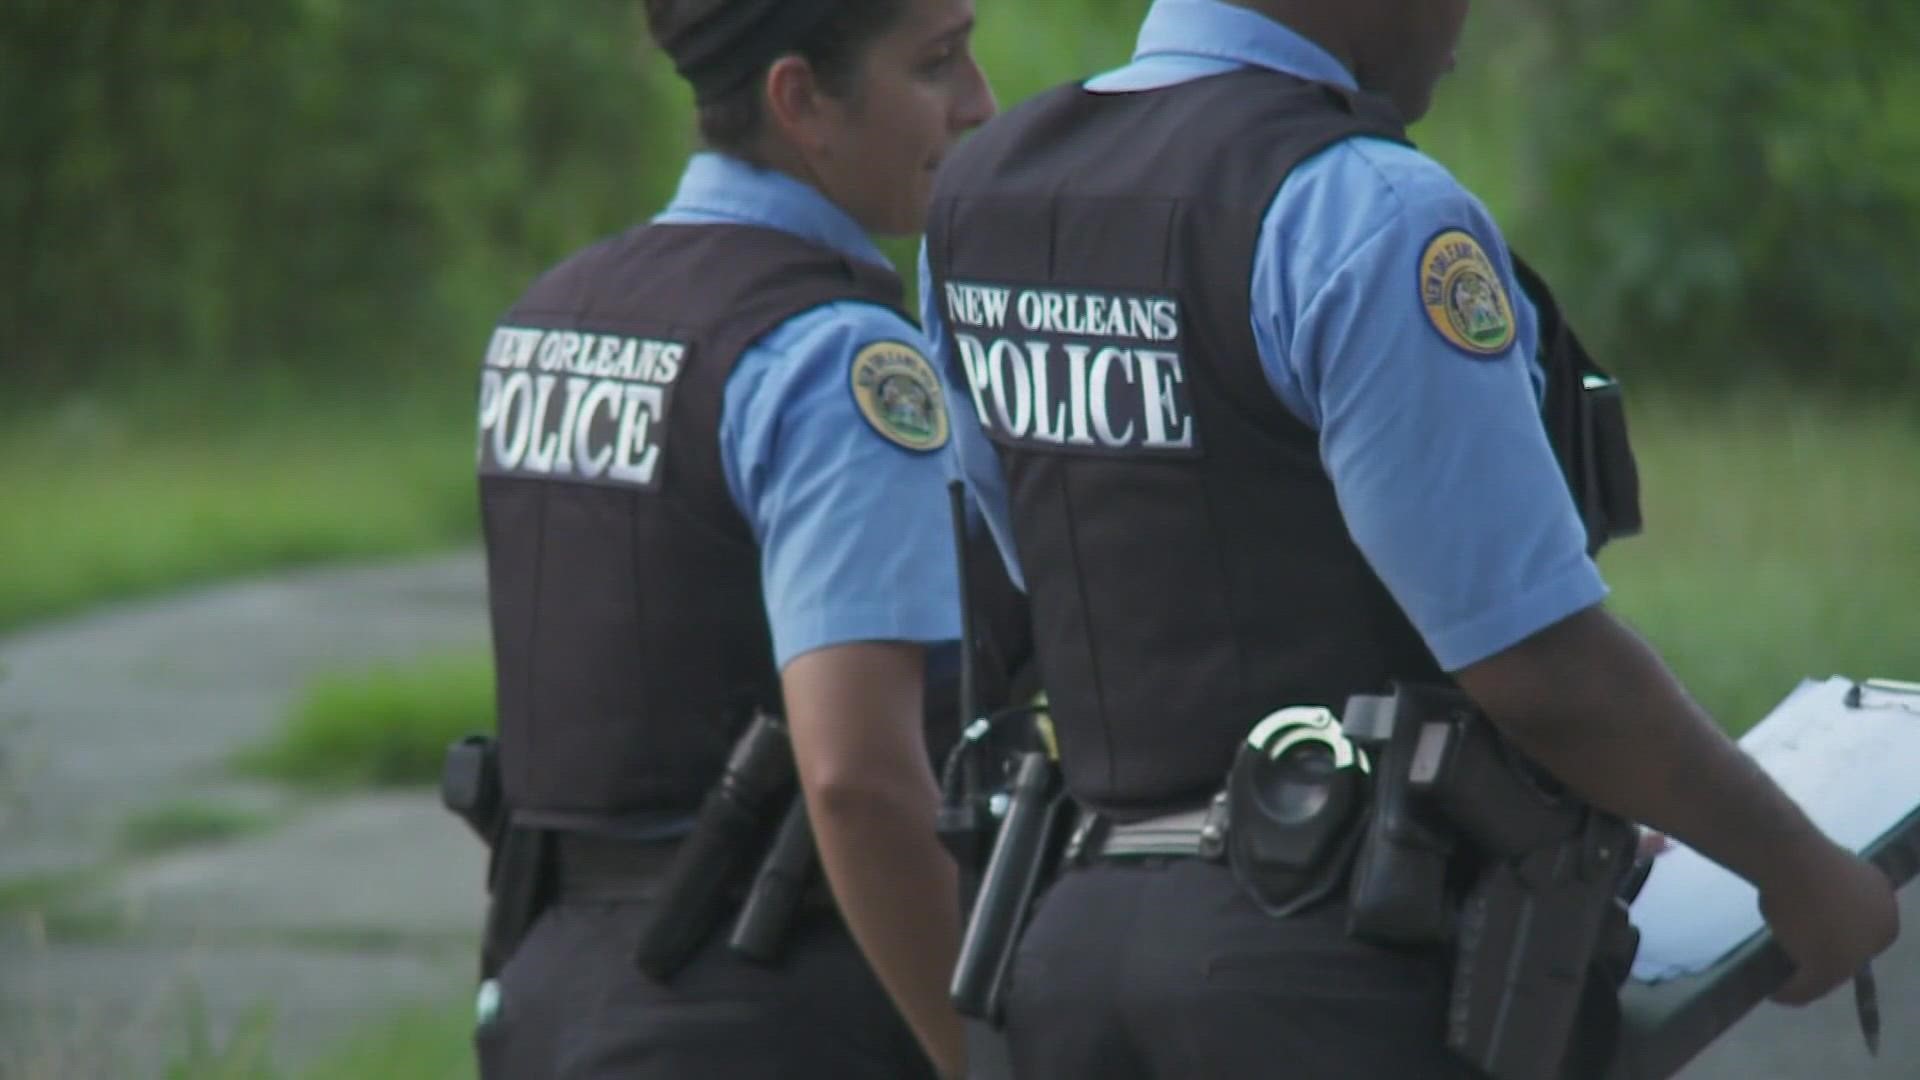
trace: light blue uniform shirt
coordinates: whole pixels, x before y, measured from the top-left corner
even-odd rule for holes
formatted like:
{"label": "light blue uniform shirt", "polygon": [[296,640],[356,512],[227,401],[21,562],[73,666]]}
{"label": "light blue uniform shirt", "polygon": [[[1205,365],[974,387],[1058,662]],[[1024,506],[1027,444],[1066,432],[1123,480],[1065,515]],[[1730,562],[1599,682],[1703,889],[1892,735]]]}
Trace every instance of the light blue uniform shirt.
{"label": "light blue uniform shirt", "polygon": [[[760,545],[764,598],[778,666],[812,650],[857,641],[957,642],[959,635],[958,589],[942,454],[909,451],[882,437],[861,414],[850,386],[850,368],[856,353],[875,342],[898,341],[925,350],[922,334],[895,311],[867,302],[843,301],[812,308],[787,320],[742,354],[724,389],[719,436],[722,464],[730,491]],[[672,202],[654,221],[666,224],[738,224],[782,230],[876,265],[888,263],[855,221],[814,189],[782,173],[760,170],[732,157],[703,152],[691,159]]]}
{"label": "light blue uniform shirt", "polygon": [[[1433,160],[1406,146],[1369,137],[1342,141],[1298,166],[1282,185],[1264,219],[1251,279],[1252,329],[1267,380],[1284,406],[1315,430],[1349,533],[1443,667],[1454,671],[1486,658],[1605,598],[1607,590],[1585,549],[1585,535],[1539,417],[1545,381],[1537,362],[1537,314],[1515,285],[1508,248],[1484,207]],[[1354,90],[1354,78],[1335,58],[1307,39],[1262,15],[1214,0],[1156,0],[1142,27],[1133,63],[1085,84],[1094,92],[1121,93],[1158,89],[1250,65]],[[1445,229],[1465,229],[1494,261],[1515,311],[1514,345],[1497,357],[1473,357],[1445,340],[1429,319],[1416,287],[1426,245]],[[972,490],[1017,579],[1004,483],[993,448],[967,404],[970,399],[942,317],[929,291],[923,248],[921,303],[953,417],[952,464]]]}

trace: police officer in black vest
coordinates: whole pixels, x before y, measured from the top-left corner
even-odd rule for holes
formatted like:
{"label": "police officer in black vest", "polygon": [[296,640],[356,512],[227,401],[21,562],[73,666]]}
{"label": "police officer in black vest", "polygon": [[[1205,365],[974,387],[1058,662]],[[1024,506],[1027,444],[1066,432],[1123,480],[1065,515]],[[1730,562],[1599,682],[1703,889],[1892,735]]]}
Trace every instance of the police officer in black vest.
{"label": "police officer in black vest", "polygon": [[[896,1078],[961,1070],[961,1027],[943,994],[957,935],[955,869],[933,834],[937,796],[923,724],[925,686],[951,676],[959,623],[943,457],[949,417],[896,276],[868,235],[919,232],[935,168],[957,138],[992,115],[994,99],[970,53],[970,0],[648,0],[650,31],[694,90],[707,150],[691,159],[673,202],[653,221],[579,251],[540,278],[501,321],[485,357],[479,408],[480,476],[499,699],[499,757],[511,827],[516,881],[494,880],[495,896],[535,896],[530,927],[494,947],[477,1045],[486,1077]],[[769,967],[729,951],[725,920],[668,979],[644,976],[634,958],[664,871],[742,731],[760,715],[783,717],[825,880]]]}
{"label": "police officer in black vest", "polygon": [[1618,526],[1559,416],[1586,379],[1549,294],[1514,262],[1485,208],[1405,139],[1451,60],[1469,0],[1156,0],[1129,66],[1043,94],[985,127],[943,166],[926,232],[923,316],[954,414],[954,453],[1016,576],[1024,576],[1068,791],[1099,826],[1039,903],[1013,965],[1006,1024],[1017,1074],[1032,1077],[1454,1077],[1474,1074],[1442,1045],[1448,971],[1438,949],[1385,948],[1347,935],[1344,891],[1280,919],[1255,904],[1227,866],[1207,857],[1120,858],[1120,849],[1206,851],[1205,811],[1255,722],[1288,705],[1342,709],[1350,696],[1402,684],[1458,685],[1515,747],[1593,804],[1677,836],[1756,884],[1774,935],[1798,968],[1777,999],[1796,1004],[1822,996],[1893,940],[1898,917],[1886,878],[1823,836],[1693,703],[1654,651],[1602,608],[1605,589],[1589,555]]}

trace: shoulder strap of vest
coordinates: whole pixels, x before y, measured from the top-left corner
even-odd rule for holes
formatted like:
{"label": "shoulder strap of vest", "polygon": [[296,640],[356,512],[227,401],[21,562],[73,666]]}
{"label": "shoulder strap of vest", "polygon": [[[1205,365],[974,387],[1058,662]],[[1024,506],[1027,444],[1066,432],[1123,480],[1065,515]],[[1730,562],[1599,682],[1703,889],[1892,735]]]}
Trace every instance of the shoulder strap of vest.
{"label": "shoulder strap of vest", "polygon": [[[677,232],[661,237],[691,271],[709,274],[721,320],[699,328],[709,357],[726,365],[709,371],[706,376],[724,383],[742,353],[791,318],[822,304],[851,299],[873,303],[900,313],[901,281],[891,268],[870,265],[819,244],[779,230],[747,226],[655,226]],[[728,519],[735,535],[750,542],[751,530],[723,485],[709,485],[707,515]],[[718,432],[722,394],[707,394],[705,404],[713,412],[693,418],[705,430]]]}
{"label": "shoulder strap of vest", "polygon": [[[1259,68],[1250,68],[1190,84],[1192,93],[1210,95],[1215,100],[1205,111],[1262,118],[1250,122],[1269,124],[1284,115],[1288,136],[1270,139],[1264,130],[1252,140],[1270,149],[1255,197],[1247,202],[1248,217],[1219,241],[1246,272],[1241,296],[1250,300],[1253,267],[1260,254],[1261,225],[1289,176],[1302,163],[1349,138],[1373,137],[1412,146],[1397,109],[1383,97]],[[1237,402],[1269,430],[1302,449],[1316,445],[1319,435],[1282,403],[1269,384],[1259,358],[1250,323],[1239,319],[1235,324],[1241,347],[1223,358],[1218,371],[1234,388]],[[1279,114],[1261,109],[1258,102],[1275,102],[1275,87],[1287,96]],[[1242,156],[1239,148],[1216,141],[1221,154]]]}
{"label": "shoulder strap of vest", "polygon": [[[659,225],[649,223],[591,246],[542,277],[518,302],[509,317],[551,316],[574,321],[608,318],[618,321],[636,312],[698,343],[705,358],[681,383],[683,391],[696,380],[705,389],[680,395],[675,405],[675,427],[686,432],[718,432],[725,383],[741,353],[790,318],[813,307],[841,300],[864,300],[901,313],[901,279],[888,267],[867,264],[820,244],[776,229],[726,224]],[[752,532],[720,478],[718,452],[680,455],[673,467],[695,479],[670,498],[680,498],[726,542],[751,548]]]}
{"label": "shoulder strap of vest", "polygon": [[717,354],[736,355],[791,317],[817,306],[841,300],[863,301],[885,307],[911,322],[902,309],[902,282],[891,268],[869,264],[799,237],[773,229],[742,226],[718,226],[712,239],[723,251],[728,264],[737,268],[725,283],[735,298],[724,325],[710,327],[710,346]]}
{"label": "shoulder strap of vest", "polygon": [[1337,109],[1353,118],[1358,126],[1352,134],[1365,134],[1374,135],[1413,145],[1405,129],[1405,121],[1390,100],[1380,95],[1362,91],[1353,91],[1332,84],[1314,83]]}

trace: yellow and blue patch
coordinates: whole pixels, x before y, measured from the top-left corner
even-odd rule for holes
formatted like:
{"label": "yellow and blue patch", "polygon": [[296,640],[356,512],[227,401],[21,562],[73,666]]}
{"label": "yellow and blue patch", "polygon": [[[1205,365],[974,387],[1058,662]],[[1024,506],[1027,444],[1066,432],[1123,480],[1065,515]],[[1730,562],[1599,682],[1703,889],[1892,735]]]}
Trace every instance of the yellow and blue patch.
{"label": "yellow and blue patch", "polygon": [[911,451],[924,452],[939,449],[947,443],[949,435],[948,418],[940,385],[931,363],[917,348],[900,341],[882,341],[867,346],[854,357],[850,375],[851,389],[861,414],[876,432],[894,444]]}
{"label": "yellow and blue patch", "polygon": [[1462,229],[1446,229],[1435,236],[1424,249],[1419,265],[1419,290],[1423,305],[1434,328],[1448,343],[1474,357],[1489,358],[1506,353],[1516,338],[1516,320],[1498,269],[1475,238]]}

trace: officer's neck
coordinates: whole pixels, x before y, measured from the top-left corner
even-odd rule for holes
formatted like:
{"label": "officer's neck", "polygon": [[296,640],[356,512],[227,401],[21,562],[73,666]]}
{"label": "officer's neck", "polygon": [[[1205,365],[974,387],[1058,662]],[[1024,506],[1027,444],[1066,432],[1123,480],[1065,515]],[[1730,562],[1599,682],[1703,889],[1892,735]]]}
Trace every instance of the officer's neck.
{"label": "officer's neck", "polygon": [[753,164],[762,169],[780,172],[818,189],[819,185],[817,177],[804,154],[797,148],[778,138],[764,136],[754,141],[746,156]]}
{"label": "officer's neck", "polygon": [[804,152],[784,139],[764,134],[736,152],[736,156],[759,169],[778,172],[810,187],[838,205],[838,201],[823,182],[818,171]]}

